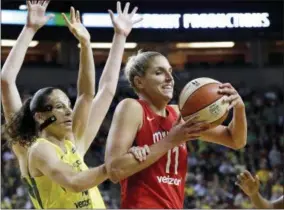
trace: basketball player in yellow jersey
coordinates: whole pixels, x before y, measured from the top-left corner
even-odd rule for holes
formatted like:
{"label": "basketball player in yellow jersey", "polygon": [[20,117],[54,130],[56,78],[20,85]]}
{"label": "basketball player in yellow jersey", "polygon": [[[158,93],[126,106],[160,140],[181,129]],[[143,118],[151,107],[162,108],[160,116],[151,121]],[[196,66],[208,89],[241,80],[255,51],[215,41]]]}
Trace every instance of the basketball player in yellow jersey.
{"label": "basketball player in yellow jersey", "polygon": [[78,40],[81,46],[79,72],[77,85],[78,95],[73,111],[69,99],[63,91],[50,87],[41,89],[31,98],[22,104],[15,82],[25,56],[28,46],[36,32],[53,16],[46,16],[45,11],[50,1],[28,1],[28,11],[27,22],[16,43],[4,64],[1,74],[1,85],[3,109],[7,124],[5,130],[6,137],[9,141],[18,159],[23,180],[27,184],[32,202],[36,208],[105,208],[104,202],[96,186],[108,178],[104,164],[89,170],[84,161],[84,156],[97,133],[100,126],[107,112],[115,93],[126,39],[132,28],[133,24],[139,21],[132,20],[137,10],[137,7],[129,14],[129,2],[122,13],[119,1],[117,5],[118,16],[114,17],[113,12],[109,11],[115,31],[113,42],[109,57],[99,83],[99,89],[95,97],[95,73],[92,50],[90,46],[90,36],[85,27],[81,24],[79,12],[71,8],[71,16],[69,20],[63,15],[69,29]]}

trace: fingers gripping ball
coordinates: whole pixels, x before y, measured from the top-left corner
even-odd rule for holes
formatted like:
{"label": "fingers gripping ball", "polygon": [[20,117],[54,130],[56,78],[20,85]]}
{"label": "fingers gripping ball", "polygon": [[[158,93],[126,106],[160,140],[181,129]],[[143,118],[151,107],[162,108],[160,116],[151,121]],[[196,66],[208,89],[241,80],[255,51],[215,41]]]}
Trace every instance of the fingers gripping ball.
{"label": "fingers gripping ball", "polygon": [[182,116],[184,120],[188,119],[191,115],[196,115],[198,120],[201,120],[210,123],[210,128],[215,127],[223,123],[226,118],[228,114],[227,108],[229,107],[229,103],[226,103],[223,101],[227,96],[218,93],[220,82],[216,80],[209,78],[202,77],[204,78],[198,78],[191,81],[186,84],[181,93],[179,97],[179,101],[178,105]]}

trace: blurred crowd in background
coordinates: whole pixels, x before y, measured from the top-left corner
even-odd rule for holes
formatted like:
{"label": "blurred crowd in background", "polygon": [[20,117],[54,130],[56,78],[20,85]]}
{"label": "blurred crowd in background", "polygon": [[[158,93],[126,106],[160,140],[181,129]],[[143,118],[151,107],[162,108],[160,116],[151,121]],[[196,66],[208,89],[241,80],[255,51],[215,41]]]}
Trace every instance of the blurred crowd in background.
{"label": "blurred crowd in background", "polygon": [[[283,167],[284,135],[284,95],[282,87],[272,87],[261,89],[252,89],[246,84],[240,82],[239,84],[233,84],[243,99],[246,105],[247,118],[248,124],[248,133],[247,146],[240,150],[236,151],[217,145],[203,142],[198,140],[188,142],[189,153],[188,160],[188,171],[186,183],[184,208],[210,209],[239,208],[254,208],[249,200],[235,184],[236,176],[242,171],[246,169],[253,174],[257,174],[261,181],[261,194],[268,199],[275,199],[283,195],[284,180]],[[27,190],[21,182],[20,173],[17,161],[14,155],[8,147],[2,145],[1,184],[1,208],[23,208],[28,209],[33,208],[32,203],[30,202]],[[104,155],[106,139],[111,122],[113,113],[117,104],[126,97],[136,97],[133,91],[128,87],[119,87],[109,112],[94,142],[86,155],[86,162],[88,166],[92,167],[104,162]],[[119,184],[114,184],[107,180],[99,186],[105,202],[108,208],[119,208],[120,204],[120,188]],[[71,85],[63,88],[70,97],[74,105],[76,95],[76,85]],[[25,100],[33,94],[33,91],[20,88],[22,99]],[[232,112],[231,112],[225,123],[229,122],[231,118]],[[181,88],[177,83],[176,85],[177,93]],[[177,103],[177,94],[172,103]],[[2,123],[4,123],[4,119],[2,115]]]}

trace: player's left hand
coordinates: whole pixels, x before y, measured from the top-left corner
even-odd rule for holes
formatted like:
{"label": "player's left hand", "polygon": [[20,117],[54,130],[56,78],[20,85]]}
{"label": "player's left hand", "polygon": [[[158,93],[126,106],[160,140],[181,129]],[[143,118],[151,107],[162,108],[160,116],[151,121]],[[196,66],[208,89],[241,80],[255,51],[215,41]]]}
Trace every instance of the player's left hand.
{"label": "player's left hand", "polygon": [[224,103],[228,103],[230,104],[228,108],[227,107],[228,112],[231,108],[244,108],[245,106],[243,101],[241,97],[235,89],[230,83],[224,83],[219,86],[219,91],[217,91],[221,94],[229,96],[225,99],[224,98]]}
{"label": "player's left hand", "polygon": [[71,7],[70,10],[70,21],[67,17],[63,12],[62,15],[65,21],[67,26],[71,32],[78,40],[81,44],[85,44],[90,42],[90,35],[88,31],[85,27],[81,22],[80,17],[80,13],[77,9],[76,13],[74,7]]}
{"label": "player's left hand", "polygon": [[149,145],[145,145],[142,147],[131,147],[128,151],[128,153],[130,153],[134,155],[135,159],[136,159],[141,162],[144,162],[142,161],[146,160],[147,155],[151,154],[150,153],[150,150],[148,146]]}

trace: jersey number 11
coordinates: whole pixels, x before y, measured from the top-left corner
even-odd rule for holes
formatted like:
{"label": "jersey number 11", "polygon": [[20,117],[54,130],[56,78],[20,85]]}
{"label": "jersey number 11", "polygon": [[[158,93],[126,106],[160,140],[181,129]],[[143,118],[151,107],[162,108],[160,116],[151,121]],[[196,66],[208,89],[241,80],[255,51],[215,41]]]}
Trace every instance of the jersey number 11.
{"label": "jersey number 11", "polygon": [[172,159],[172,153],[175,153],[173,154],[174,156],[174,161],[173,159],[174,165],[174,173],[177,174],[178,174],[178,167],[179,151],[179,147],[174,147],[173,149],[168,151],[167,156],[166,171],[166,173],[170,173],[170,168],[172,161],[171,163]]}

